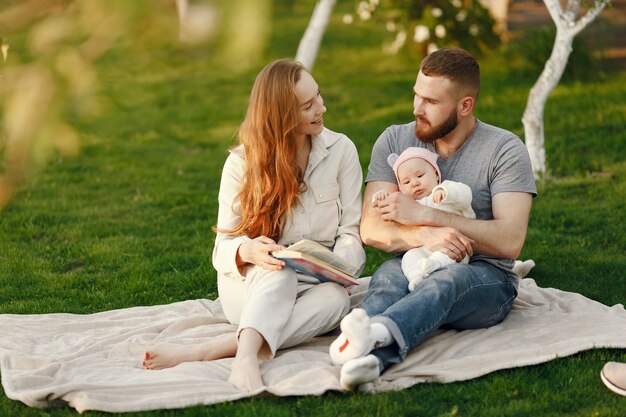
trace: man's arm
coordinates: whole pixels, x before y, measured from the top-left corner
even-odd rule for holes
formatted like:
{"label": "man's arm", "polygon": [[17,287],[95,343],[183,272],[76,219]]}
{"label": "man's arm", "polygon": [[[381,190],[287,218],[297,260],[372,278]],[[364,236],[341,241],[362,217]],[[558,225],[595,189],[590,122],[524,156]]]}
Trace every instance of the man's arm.
{"label": "man's arm", "polygon": [[504,257],[513,259],[517,258],[523,246],[525,240],[532,201],[532,195],[528,193],[514,192],[503,192],[495,195],[492,200],[493,220],[482,220],[470,219],[419,205],[411,206],[409,197],[398,194],[393,194],[385,201],[385,205],[381,209],[381,218],[404,224],[419,224],[431,226],[446,226],[457,230],[475,241],[474,250],[488,255]]}
{"label": "man's arm", "polygon": [[[408,250],[415,247],[424,246],[433,251],[439,250],[454,258],[462,259],[467,254],[472,255],[471,240],[454,228],[448,227],[428,227],[422,226],[418,223],[404,223],[384,220],[378,210],[371,205],[372,196],[379,190],[385,190],[392,194],[388,198],[396,196],[406,197],[405,204],[409,209],[423,207],[418,203],[408,197],[399,194],[397,184],[381,181],[375,181],[366,183],[360,229],[361,238],[364,244],[388,252],[395,251],[399,252]],[[451,248],[456,246],[459,250],[455,253]]]}
{"label": "man's arm", "polygon": [[441,223],[458,229],[463,233],[475,240],[474,251],[489,255],[515,259],[519,256],[525,241],[532,202],[532,195],[528,193],[516,192],[504,192],[493,195],[492,203],[493,220],[473,220],[454,215],[442,216],[436,213]]}

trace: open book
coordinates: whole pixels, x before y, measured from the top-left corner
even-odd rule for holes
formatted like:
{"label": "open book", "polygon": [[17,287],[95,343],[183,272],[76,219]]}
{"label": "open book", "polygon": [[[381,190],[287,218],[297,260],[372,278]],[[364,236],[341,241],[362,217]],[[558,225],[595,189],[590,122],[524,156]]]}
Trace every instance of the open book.
{"label": "open book", "polygon": [[297,242],[282,251],[273,252],[272,254],[275,258],[283,260],[287,265],[304,274],[315,277],[321,281],[331,281],[346,286],[359,284],[356,278],[357,268],[349,264],[326,247],[316,242],[304,239]]}

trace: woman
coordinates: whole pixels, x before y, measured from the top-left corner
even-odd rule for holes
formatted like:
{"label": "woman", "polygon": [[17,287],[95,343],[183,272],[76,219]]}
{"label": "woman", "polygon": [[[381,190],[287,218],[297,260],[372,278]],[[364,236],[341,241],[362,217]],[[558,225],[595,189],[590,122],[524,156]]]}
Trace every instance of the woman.
{"label": "woman", "polygon": [[304,238],[324,244],[361,271],[366,259],[359,235],[362,173],[355,145],[344,135],[324,128],[323,118],[326,108],[317,83],[301,64],[284,59],[272,63],[263,69],[254,83],[246,116],[239,130],[239,145],[231,150],[224,166],[220,186],[216,244],[213,253],[213,264],[218,273],[218,293],[227,320],[238,325],[238,330],[184,351],[160,346],[145,353],[145,369],[162,369],[186,361],[211,360],[234,356],[229,382],[242,390],[252,391],[264,386],[259,367],[259,358],[273,357],[277,349],[296,345],[312,337],[332,330],[349,310],[349,299],[346,289],[334,283],[321,283],[313,278],[297,273],[270,254]]}

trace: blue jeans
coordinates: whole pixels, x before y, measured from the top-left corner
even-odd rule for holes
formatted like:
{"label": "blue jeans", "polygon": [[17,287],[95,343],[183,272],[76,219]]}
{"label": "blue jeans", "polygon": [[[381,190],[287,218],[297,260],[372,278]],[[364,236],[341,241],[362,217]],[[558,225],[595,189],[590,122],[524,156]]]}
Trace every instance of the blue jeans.
{"label": "blue jeans", "polygon": [[419,283],[413,292],[408,291],[408,282],[401,269],[401,258],[394,258],[381,265],[372,277],[367,295],[361,307],[366,311],[372,322],[382,323],[388,328],[395,341],[392,345],[371,352],[379,359],[381,372],[393,364],[402,362],[410,351],[439,328],[472,329],[489,327],[501,322],[510,311],[517,293],[512,277],[506,272],[494,266],[482,261],[466,264],[453,264],[436,271]]}

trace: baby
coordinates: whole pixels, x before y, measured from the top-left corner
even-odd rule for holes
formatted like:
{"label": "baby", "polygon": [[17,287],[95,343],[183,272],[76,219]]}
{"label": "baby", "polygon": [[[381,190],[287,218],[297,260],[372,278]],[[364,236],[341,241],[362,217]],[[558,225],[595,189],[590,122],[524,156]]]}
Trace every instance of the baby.
{"label": "baby", "polygon": [[[391,154],[387,161],[395,173],[400,192],[413,198],[422,204],[469,218],[476,218],[475,214],[471,206],[472,196],[471,189],[465,184],[459,182],[445,181],[441,182],[441,172],[437,165],[437,154],[424,148],[410,147],[399,155]],[[409,282],[409,291],[413,291],[418,283],[435,271],[446,265],[456,263],[449,256],[439,251],[432,252],[424,246],[412,249],[405,253],[402,260],[402,269]],[[375,206],[390,194],[381,189],[373,195],[371,204]],[[468,263],[470,257],[466,256],[461,262]]]}

